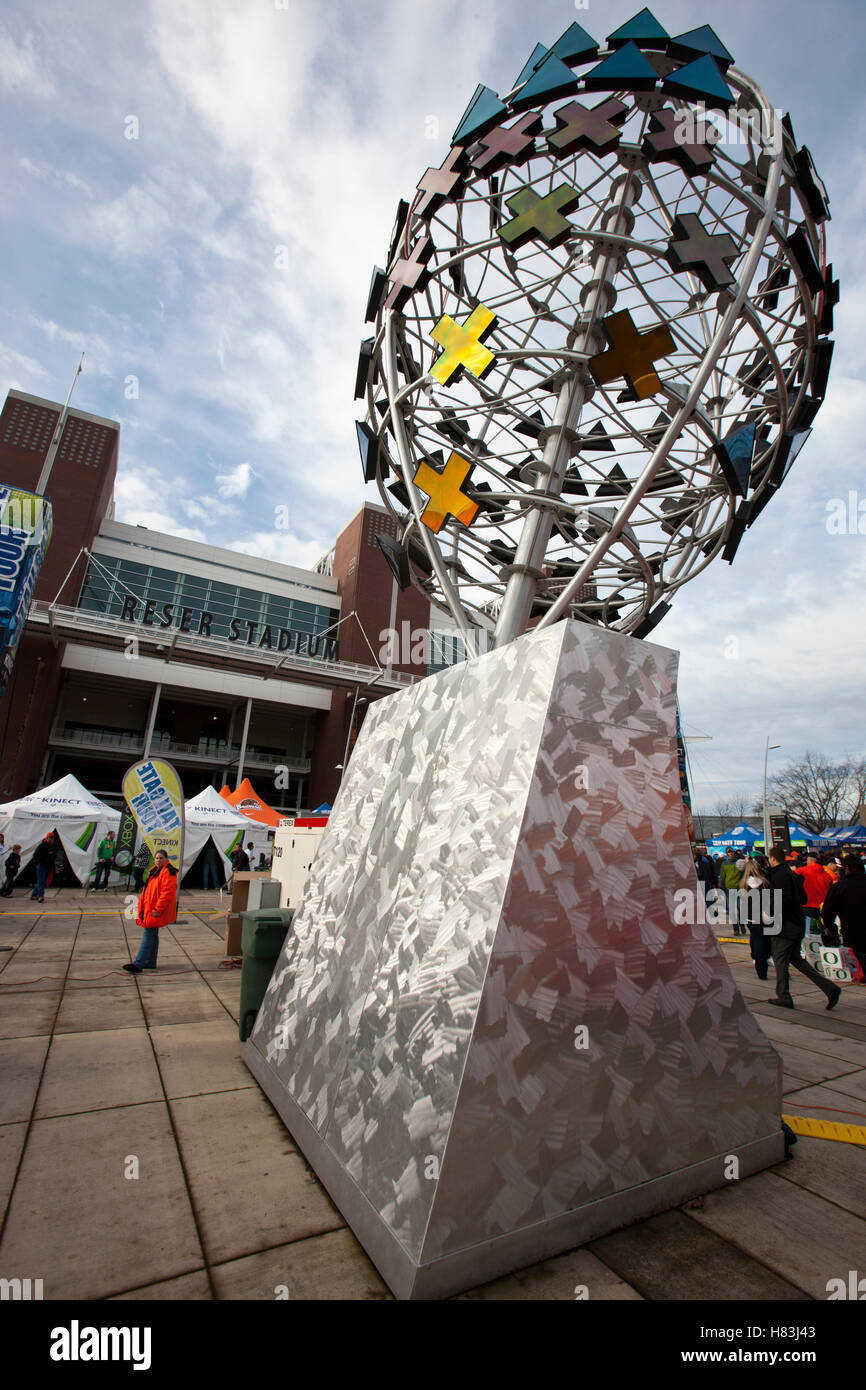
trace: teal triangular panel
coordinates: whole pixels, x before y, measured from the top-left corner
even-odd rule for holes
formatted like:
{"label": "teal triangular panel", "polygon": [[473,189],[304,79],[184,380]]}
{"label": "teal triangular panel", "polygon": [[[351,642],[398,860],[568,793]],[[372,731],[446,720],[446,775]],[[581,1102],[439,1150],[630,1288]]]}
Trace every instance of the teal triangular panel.
{"label": "teal triangular panel", "polygon": [[702,100],[706,105],[726,109],[734,103],[735,98],[728,87],[716,62],[707,54],[682,67],[663,80],[663,89],[673,95],[684,96],[692,100]]}
{"label": "teal triangular panel", "polygon": [[587,90],[648,90],[656,86],[657,74],[644,56],[633,42],[629,42],[587,73],[584,79]]}
{"label": "teal triangular panel", "polygon": [[640,12],[612,33],[607,40],[609,46],[616,48],[630,42],[652,48],[661,48],[666,46],[669,36],[666,30],[662,27],[648,8],[644,7]]}
{"label": "teal triangular panel", "polygon": [[498,124],[503,117],[507,116],[507,109],[492,89],[479,85],[456,130],[451,143],[465,145],[480,138]]}
{"label": "teal triangular panel", "polygon": [[599,49],[598,43],[577,23],[573,22],[552,47],[550,52],[572,67],[579,62],[587,62],[596,57]]}
{"label": "teal triangular panel", "polygon": [[532,54],[513,83],[512,90],[522,84],[527,80],[540,64],[549,51],[544,45],[537,43]]}
{"label": "teal triangular panel", "polygon": [[518,111],[577,92],[579,87],[578,81],[573,72],[556,56],[549,54],[526,83],[511,103],[513,110]]}
{"label": "teal triangular panel", "polygon": [[714,58],[724,70],[734,61],[733,57],[709,25],[704,25],[671,38],[668,50],[670,56],[686,61],[695,56],[706,54]]}

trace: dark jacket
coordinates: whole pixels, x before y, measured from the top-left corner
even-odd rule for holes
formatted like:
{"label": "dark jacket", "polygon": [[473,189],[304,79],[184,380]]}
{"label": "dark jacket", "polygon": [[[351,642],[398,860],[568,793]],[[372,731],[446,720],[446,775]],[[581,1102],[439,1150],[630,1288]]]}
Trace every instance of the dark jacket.
{"label": "dark jacket", "polygon": [[231,859],[232,870],[235,872],[246,872],[250,871],[250,862],[245,849],[239,848],[232,854]]}
{"label": "dark jacket", "polygon": [[698,879],[708,887],[716,888],[717,884],[715,868],[710,858],[706,855],[700,855],[696,861],[696,867]]}
{"label": "dark jacket", "polygon": [[50,841],[42,840],[33,855],[33,861],[36,866],[45,868],[47,870],[53,867],[54,859],[54,852],[53,843]]}
{"label": "dark jacket", "polygon": [[826,927],[832,927],[837,915],[841,923],[843,944],[858,951],[866,950],[866,877],[847,875],[828,889],[822,908],[822,915]]}
{"label": "dark jacket", "polygon": [[7,878],[14,879],[17,875],[20,869],[20,855],[12,850],[6,858],[4,867]]}
{"label": "dark jacket", "polygon": [[805,889],[788,864],[776,866],[770,865],[767,874],[773,891],[782,891],[782,929],[780,935],[788,940],[801,940],[805,934],[805,921],[802,901],[805,896]]}

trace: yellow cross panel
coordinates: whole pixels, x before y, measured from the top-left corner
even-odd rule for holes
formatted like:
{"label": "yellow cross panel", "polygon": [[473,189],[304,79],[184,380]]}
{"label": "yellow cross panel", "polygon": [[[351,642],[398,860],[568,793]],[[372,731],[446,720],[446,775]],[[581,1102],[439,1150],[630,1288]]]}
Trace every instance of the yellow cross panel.
{"label": "yellow cross panel", "polygon": [[481,339],[495,327],[497,317],[483,305],[477,305],[462,327],[447,314],[442,317],[431,332],[433,339],[445,349],[433,364],[430,374],[443,385],[447,385],[461,368],[465,368],[478,378],[483,377],[493,364],[496,355],[484,347]]}
{"label": "yellow cross panel", "polygon": [[430,500],[421,516],[421,520],[433,533],[438,533],[449,514],[466,527],[472,523],[478,511],[478,505],[460,490],[473,465],[456,452],[452,452],[441,474],[424,462],[420,464],[413,480],[417,487],[429,496]]}

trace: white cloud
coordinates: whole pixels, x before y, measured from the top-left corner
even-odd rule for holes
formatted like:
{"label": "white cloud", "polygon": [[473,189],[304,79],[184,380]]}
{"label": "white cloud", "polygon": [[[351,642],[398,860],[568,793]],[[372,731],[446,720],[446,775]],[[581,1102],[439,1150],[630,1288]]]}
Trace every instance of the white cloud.
{"label": "white cloud", "polygon": [[274,530],[270,531],[258,531],[252,534],[245,534],[227,544],[229,549],[279,563],[304,569],[311,569],[325,553],[322,546],[316,541],[302,541],[290,532]]}
{"label": "white cloud", "polygon": [[219,496],[224,499],[236,497],[243,498],[247,493],[255,476],[249,463],[245,462],[224,473],[217,474],[215,479]]}
{"label": "white cloud", "polygon": [[6,24],[0,22],[0,87],[20,95],[25,92],[35,96],[46,96],[54,89],[45,67],[44,55],[37,53],[34,34],[28,31],[20,42],[16,41]]}

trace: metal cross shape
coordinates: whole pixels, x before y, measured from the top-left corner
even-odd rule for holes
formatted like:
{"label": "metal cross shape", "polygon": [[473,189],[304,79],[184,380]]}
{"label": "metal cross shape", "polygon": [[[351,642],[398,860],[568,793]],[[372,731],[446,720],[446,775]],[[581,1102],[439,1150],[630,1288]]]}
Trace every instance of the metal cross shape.
{"label": "metal cross shape", "polygon": [[690,270],[699,278],[708,291],[718,290],[736,282],[727,264],[737,256],[737,247],[732,238],[726,234],[710,235],[695,214],[684,214],[673,221],[673,237],[664,256],[675,272]]}
{"label": "metal cross shape", "polygon": [[425,268],[435,249],[431,238],[426,235],[416,242],[409,257],[398,260],[389,274],[392,288],[385,302],[385,308],[402,309],[416,289],[423,289],[429,279],[430,272]]}
{"label": "metal cross shape", "polygon": [[430,500],[421,516],[421,520],[433,533],[438,533],[449,514],[464,526],[469,526],[477,515],[478,505],[460,490],[471,470],[472,464],[457,453],[452,452],[442,472],[437,471],[424,462],[420,464],[413,480],[416,486],[429,496]]}
{"label": "metal cross shape", "polygon": [[446,385],[465,368],[480,379],[488,372],[495,359],[495,355],[482,345],[484,339],[496,326],[496,316],[483,305],[478,304],[462,327],[448,315],[443,315],[431,332],[431,337],[445,349],[431,367],[430,372],[442,385]]}
{"label": "metal cross shape", "polygon": [[590,360],[590,366],[599,384],[603,385],[619,377],[624,377],[633,388],[638,399],[647,398],[660,389],[660,380],[653,367],[654,361],[675,351],[675,341],[666,325],[661,325],[643,334],[639,333],[628,311],[623,311],[612,315],[602,322],[612,344],[611,348]]}
{"label": "metal cross shape", "polygon": [[[685,125],[682,118],[670,109],[665,109],[651,116],[650,130],[643,140],[642,149],[650,164],[665,161],[677,163],[687,173],[693,176],[706,171],[714,162],[715,157],[712,148],[719,138],[719,133],[711,123],[704,124],[705,141],[694,141],[684,138]],[[692,113],[687,111],[686,116],[693,120]]]}
{"label": "metal cross shape", "polygon": [[460,147],[453,147],[440,168],[428,168],[417,185],[417,191],[423,195],[414,206],[414,212],[417,216],[425,218],[434,214],[444,202],[459,197],[463,191],[464,177],[469,162],[466,150]]}
{"label": "metal cross shape", "polygon": [[498,230],[500,237],[510,249],[518,249],[537,236],[541,236],[550,247],[558,246],[572,234],[574,229],[562,214],[573,211],[579,203],[579,193],[570,185],[562,184],[542,199],[531,187],[524,187],[507,200],[507,206],[516,216]]}
{"label": "metal cross shape", "polygon": [[616,128],[624,124],[629,108],[618,100],[611,98],[589,109],[577,102],[572,102],[553,113],[559,129],[547,138],[548,147],[563,156],[592,147],[598,154],[609,154],[621,139],[621,131]]}
{"label": "metal cross shape", "polygon": [[499,126],[481,139],[482,151],[473,158],[473,166],[480,174],[491,175],[504,168],[507,164],[518,165],[524,163],[533,153],[536,136],[542,125],[542,116],[536,112],[527,112],[511,127]]}

